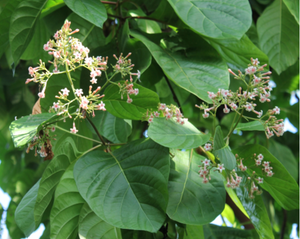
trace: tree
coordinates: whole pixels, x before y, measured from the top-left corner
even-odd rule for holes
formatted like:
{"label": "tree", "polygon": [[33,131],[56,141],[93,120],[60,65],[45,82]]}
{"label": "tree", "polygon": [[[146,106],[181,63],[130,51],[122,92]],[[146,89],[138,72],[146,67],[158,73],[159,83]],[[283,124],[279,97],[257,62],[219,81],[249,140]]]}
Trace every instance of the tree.
{"label": "tree", "polygon": [[[289,106],[290,95],[299,87],[298,37],[299,25],[298,1],[278,0],[272,1],[254,0],[249,2],[240,0],[206,2],[199,0],[128,1],[14,0],[1,3],[0,23],[1,89],[1,144],[0,187],[12,197],[7,213],[6,224],[12,239],[28,236],[42,223],[47,227],[42,238],[235,238],[285,238],[289,236],[293,222],[298,224],[299,193],[298,180],[298,133],[284,132],[283,119],[288,118],[298,130],[299,103]],[[215,226],[208,224],[221,213],[233,224],[233,228]]]}

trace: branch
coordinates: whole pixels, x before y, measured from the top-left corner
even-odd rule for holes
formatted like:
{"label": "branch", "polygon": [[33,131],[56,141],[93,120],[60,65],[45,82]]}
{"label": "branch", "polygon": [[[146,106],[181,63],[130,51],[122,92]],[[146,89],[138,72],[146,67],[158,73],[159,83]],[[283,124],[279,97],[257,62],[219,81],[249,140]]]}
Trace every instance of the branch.
{"label": "branch", "polygon": [[106,143],[103,138],[100,134],[96,127],[93,123],[88,117],[87,115],[86,118],[93,128],[95,132],[101,141],[103,145],[106,145]]}

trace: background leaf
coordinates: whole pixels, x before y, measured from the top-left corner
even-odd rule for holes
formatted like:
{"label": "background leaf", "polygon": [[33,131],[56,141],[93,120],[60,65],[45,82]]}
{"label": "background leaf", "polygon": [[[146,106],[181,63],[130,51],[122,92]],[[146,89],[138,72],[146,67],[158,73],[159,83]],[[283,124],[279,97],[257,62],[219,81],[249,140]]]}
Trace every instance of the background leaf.
{"label": "background leaf", "polygon": [[149,139],[133,141],[110,154],[99,151],[93,151],[83,156],[76,164],[74,170],[75,180],[80,193],[87,202],[93,211],[101,218],[113,226],[129,229],[145,230],[151,232],[155,232],[161,227],[165,220],[165,211],[168,199],[167,184],[169,173],[169,157],[167,149],[158,145]]}
{"label": "background leaf", "polygon": [[206,36],[214,38],[227,38],[232,37],[237,38],[241,38],[243,34],[247,31],[251,24],[251,10],[250,5],[247,1],[235,0],[230,0],[211,2],[200,0],[193,1],[189,0],[168,0],[168,1],[182,21],[189,26],[195,31]]}
{"label": "background leaf", "polygon": [[[267,149],[260,145],[247,145],[234,150],[234,154],[238,154],[240,158],[244,158],[243,162],[248,168],[246,172],[250,175],[253,175],[253,171],[255,170],[257,176],[262,177],[264,181],[260,186],[271,194],[272,197],[278,202],[280,206],[287,210],[298,209],[299,207],[299,188],[296,182],[281,163],[270,153]],[[274,173],[273,177],[266,177],[264,172],[262,171],[262,167],[252,167],[255,165],[255,161],[253,159],[253,153],[264,155],[264,161],[269,161],[271,166]]]}
{"label": "background leaf", "polygon": [[259,121],[253,121],[251,122],[243,123],[239,123],[235,129],[237,130],[248,131],[265,131],[263,124]]}
{"label": "background leaf", "polygon": [[85,203],[81,210],[79,220],[79,225],[78,232],[80,239],[91,239],[95,238],[102,239],[122,239],[121,233],[120,229],[110,225],[97,216],[89,207],[87,203]]}
{"label": "background leaf", "polygon": [[213,220],[223,211],[225,204],[226,191],[225,190],[222,177],[218,172],[211,171],[211,180],[206,184],[202,182],[203,180],[199,176],[198,169],[199,171],[199,166],[205,158],[204,157],[188,151],[184,152],[173,150],[172,153],[176,155],[172,160],[176,167],[170,171],[169,186],[169,201],[167,209],[167,213],[170,218],[181,223],[196,225],[209,223]]}
{"label": "background leaf", "polygon": [[64,0],[65,4],[73,11],[80,16],[93,24],[101,28],[103,27],[103,23],[107,20],[107,15],[105,7],[101,2],[102,1],[92,0]]}
{"label": "background leaf", "polygon": [[77,150],[74,141],[70,138],[66,138],[60,145],[60,147],[56,149],[55,153],[55,157],[53,158],[43,174],[41,179],[35,206],[34,211],[34,217],[36,224],[39,224],[42,219],[42,217],[50,203],[53,197],[56,187],[60,181],[62,176],[66,170],[72,162],[77,160],[81,155]]}
{"label": "background leaf", "polygon": [[263,64],[268,63],[268,59],[267,55],[263,52],[256,46],[254,44],[246,35],[243,35],[241,39],[232,39],[234,38],[226,39],[217,39],[205,38],[215,49],[222,57],[225,61],[233,65],[242,69],[246,68],[246,67],[250,62],[251,57],[258,58],[262,65]]}
{"label": "background leaf", "polygon": [[227,89],[229,85],[229,76],[226,64],[218,57],[208,55],[195,49],[191,50],[188,57],[180,52],[171,52],[160,47],[143,35],[135,31],[131,31],[131,35],[143,42],[166,75],[176,84],[200,98],[208,102],[212,102],[207,95],[207,91],[217,92],[219,88]]}
{"label": "background leaf", "polygon": [[9,38],[11,49],[12,55],[15,62],[17,62],[25,50],[29,43],[33,35],[33,31],[36,23],[39,17],[41,12],[47,1],[47,0],[26,0],[22,1],[14,11],[11,17],[9,32]]}
{"label": "background leaf", "polygon": [[222,238],[231,239],[259,239],[260,237],[256,234],[255,230],[243,230],[234,228],[219,226],[213,225],[209,224],[211,225],[204,225],[203,227],[205,238],[206,239],[224,239]]}
{"label": "background leaf", "polygon": [[299,1],[295,0],[283,0],[284,3],[287,7],[298,23],[299,25]]}
{"label": "background leaf", "polygon": [[157,94],[154,92],[135,83],[133,88],[139,89],[139,94],[130,96],[133,100],[131,104],[127,103],[127,95],[125,94],[122,99],[119,91],[119,87],[115,85],[111,85],[106,88],[104,93],[105,95],[103,101],[108,112],[117,117],[125,119],[140,120],[142,119],[144,115],[147,111],[147,109],[156,109],[158,105],[159,101]]}
{"label": "background leaf", "polygon": [[84,199],[80,195],[76,186],[74,179],[73,172],[75,161],[66,169],[55,191],[55,195],[54,202],[52,209],[51,208],[50,223],[51,230],[50,237],[53,238],[59,238],[74,239],[78,237],[78,227],[79,215],[85,203]]}
{"label": "background leaf", "polygon": [[15,212],[15,219],[17,224],[21,230],[22,230],[26,237],[27,237],[37,228],[38,224],[35,224],[34,215],[34,207],[36,200],[37,195],[39,186],[39,180],[26,194],[22,199]]}
{"label": "background leaf", "polygon": [[217,126],[215,130],[214,140],[213,151],[215,155],[220,161],[224,166],[226,169],[231,170],[235,168],[236,164],[236,159],[234,155],[228,145],[225,144],[223,134],[220,126]]}
{"label": "background leaf", "polygon": [[190,123],[191,122],[186,121],[183,125],[176,123],[174,119],[167,120],[164,118],[154,118],[154,121],[150,125],[148,131],[148,135],[151,139],[160,144],[166,147],[182,149],[188,149],[195,148],[206,143],[210,139],[210,134],[204,134],[200,132],[197,128]]}
{"label": "background leaf", "polygon": [[91,118],[92,121],[97,128],[100,134],[109,140],[113,143],[126,143],[128,137],[131,133],[131,121],[129,120],[120,119],[120,118],[114,116],[108,112],[98,111],[100,112],[95,112],[95,117]]}
{"label": "background leaf", "polygon": [[278,74],[279,74],[290,66],[294,64],[298,58],[299,48],[299,26],[285,5],[281,0],[275,0],[270,6],[266,8],[262,15],[259,18],[257,22],[257,28],[261,49],[268,55],[270,64]]}
{"label": "background leaf", "polygon": [[249,196],[249,191],[250,185],[245,186],[246,182],[246,179],[247,175],[244,175],[243,180],[242,178],[241,186],[236,188],[236,193],[238,197],[242,203],[249,216],[249,217],[257,232],[260,236],[260,238],[273,239],[274,239],[274,236],[272,231],[272,227],[270,221],[268,217],[268,214],[261,196],[260,195],[256,195],[254,199],[250,199]]}
{"label": "background leaf", "polygon": [[288,147],[279,143],[274,140],[270,140],[269,143],[269,152],[273,155],[275,155],[277,159],[281,162],[292,177],[297,181],[298,177],[298,164],[295,158],[295,157],[291,151]]}

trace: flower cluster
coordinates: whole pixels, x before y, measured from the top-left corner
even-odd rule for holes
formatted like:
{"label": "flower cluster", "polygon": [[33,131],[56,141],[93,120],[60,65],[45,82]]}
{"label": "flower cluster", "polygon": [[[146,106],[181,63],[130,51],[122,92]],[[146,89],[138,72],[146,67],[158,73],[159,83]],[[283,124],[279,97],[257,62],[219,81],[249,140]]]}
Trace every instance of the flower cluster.
{"label": "flower cluster", "polygon": [[216,164],[212,164],[211,161],[206,158],[203,160],[201,165],[197,166],[201,169],[198,172],[200,177],[203,178],[203,183],[208,183],[211,179],[210,173],[212,169],[215,169],[215,167],[221,174],[223,170],[225,170],[224,164],[218,164],[217,167],[216,166]]}
{"label": "flower cluster", "polygon": [[122,52],[118,59],[116,55],[113,55],[117,62],[113,67],[116,73],[122,73],[120,74],[124,77],[128,75],[130,75],[130,82],[133,82],[132,75],[137,76],[137,79],[141,78],[140,77],[140,71],[137,71],[137,73],[131,73],[132,68],[133,70],[134,64],[132,64],[131,59],[128,59],[128,58],[131,54],[132,53],[128,53],[126,57],[123,57],[123,56]]}
{"label": "flower cluster", "polygon": [[242,182],[242,177],[237,174],[234,169],[233,169],[230,174],[228,178],[227,176],[227,182],[226,187],[235,189],[235,188],[239,187],[241,182]]}
{"label": "flower cluster", "polygon": [[159,103],[157,111],[152,111],[148,110],[145,117],[148,122],[151,123],[153,122],[154,117],[158,117],[161,115],[162,115],[168,120],[173,118],[174,116],[176,122],[182,125],[188,120],[187,118],[183,118],[183,115],[178,107],[172,104],[171,105],[167,105],[163,103]]}
{"label": "flower cluster", "polygon": [[[78,131],[75,125],[75,120],[78,118],[85,118],[87,113],[95,116],[94,110],[106,111],[105,104],[101,99],[105,96],[100,93],[101,87],[96,85],[93,90],[93,85],[97,84],[98,79],[105,71],[106,81],[102,88],[104,88],[108,83],[117,84],[120,88],[121,98],[125,92],[128,98],[127,102],[131,104],[132,100],[129,96],[133,94],[137,95],[139,92],[138,88],[133,88],[133,81],[132,76],[137,76],[137,81],[140,76],[140,72],[135,73],[131,73],[132,68],[134,66],[128,58],[131,54],[130,52],[125,58],[121,54],[119,58],[114,55],[117,60],[116,64],[113,68],[114,72],[109,80],[106,72],[108,68],[107,63],[109,58],[107,57],[96,56],[98,57],[89,56],[90,50],[81,43],[79,39],[72,37],[73,34],[80,31],[77,29],[72,31],[70,27],[71,23],[67,19],[61,29],[54,34],[54,39],[49,40],[44,46],[44,50],[53,56],[53,60],[48,62],[54,66],[53,72],[51,72],[46,68],[45,63],[40,60],[40,65],[34,68],[29,66],[29,73],[32,78],[26,80],[26,83],[33,82],[42,84],[42,91],[37,94],[41,98],[45,98],[46,94],[45,93],[48,81],[54,74],[66,74],[70,83],[70,87],[68,88],[61,89],[56,97],[59,101],[53,102],[53,106],[50,108],[50,112],[54,112],[58,115],[71,118],[75,116],[73,126],[70,130],[71,133],[77,133]],[[90,71],[90,84],[88,94],[84,94],[83,89],[75,89],[71,76],[71,72],[81,67],[84,67]],[[111,81],[112,79],[118,72],[123,76],[130,75],[130,84],[127,80],[123,85]],[[74,107],[74,105],[76,110],[71,112],[70,109]]]}
{"label": "flower cluster", "polygon": [[[208,92],[208,96],[212,101],[213,106],[209,106],[204,103],[199,106],[197,105],[195,106],[205,111],[202,115],[204,118],[208,118],[210,113],[211,114],[215,115],[217,108],[224,104],[223,112],[227,114],[231,111],[233,111],[237,113],[247,120],[257,120],[261,121],[265,128],[265,133],[268,138],[274,135],[281,136],[283,133],[283,126],[282,120],[277,120],[274,114],[280,114],[280,109],[276,106],[273,110],[269,110],[264,116],[262,110],[258,112],[255,108],[257,105],[253,102],[258,98],[261,103],[268,102],[272,101],[270,99],[272,88],[269,84],[269,76],[271,73],[270,71],[264,72],[264,67],[266,67],[266,63],[260,67],[258,59],[251,58],[251,64],[245,70],[245,75],[240,70],[238,75],[229,69],[229,72],[234,75],[234,79],[241,80],[247,85],[247,90],[243,91],[241,86],[237,92],[232,92],[231,90],[219,89],[217,93],[212,92]],[[246,111],[255,113],[259,119],[248,117],[243,115],[244,110]],[[263,121],[262,119],[268,117],[270,118],[266,121]]]}
{"label": "flower cluster", "polygon": [[127,79],[124,83],[125,84],[123,84],[119,82],[118,85],[120,89],[121,97],[123,100],[123,95],[126,94],[127,96],[127,103],[132,103],[132,98],[130,98],[130,95],[138,95],[139,91],[139,89],[137,88],[133,88],[134,84],[133,85],[132,80],[131,78],[130,82],[129,84]]}
{"label": "flower cluster", "polygon": [[[248,184],[249,198],[254,198],[254,192],[258,195],[262,193],[262,192],[257,185],[258,184],[262,184],[264,179],[262,177],[258,177],[255,171],[253,171],[252,176],[247,178],[249,183]],[[266,172],[265,173],[267,177],[271,177],[275,174],[272,171],[272,169],[274,168],[270,167],[270,162],[266,161],[263,161],[264,157],[262,154],[253,154],[253,160],[255,161],[255,165],[252,167],[262,167],[262,172]],[[236,153],[235,157],[236,156],[238,163],[238,168],[242,171],[248,170],[247,169],[247,167],[243,165],[242,161],[244,160],[243,158],[239,158],[239,157]]]}

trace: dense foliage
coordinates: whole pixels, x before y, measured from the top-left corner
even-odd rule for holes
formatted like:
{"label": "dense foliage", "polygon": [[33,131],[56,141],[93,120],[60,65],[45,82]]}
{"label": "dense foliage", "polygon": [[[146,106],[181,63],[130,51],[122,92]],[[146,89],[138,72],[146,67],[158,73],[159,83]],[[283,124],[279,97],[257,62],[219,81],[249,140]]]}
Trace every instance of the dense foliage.
{"label": "dense foliage", "polygon": [[[299,0],[233,0],[217,1],[163,0],[159,1],[123,0],[102,1],[96,0],[5,0],[0,3],[0,98],[1,104],[0,133],[0,186],[12,199],[7,210],[5,223],[12,239],[29,236],[42,222],[46,228],[41,238],[99,238],[103,239],[156,238],[288,238],[294,223],[298,224],[299,192],[298,182],[299,144],[299,133],[284,132],[283,120],[287,118],[299,131],[299,103],[290,106],[289,99],[299,87]],[[220,214],[231,223],[233,227],[209,225]],[[0,204],[0,216],[4,212]]]}

